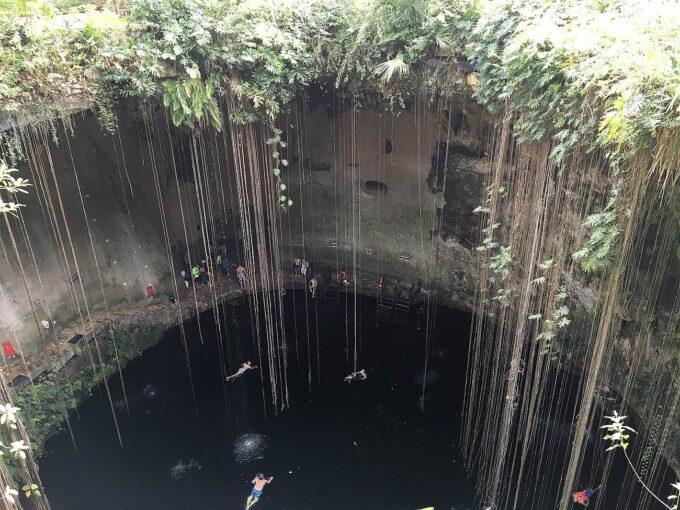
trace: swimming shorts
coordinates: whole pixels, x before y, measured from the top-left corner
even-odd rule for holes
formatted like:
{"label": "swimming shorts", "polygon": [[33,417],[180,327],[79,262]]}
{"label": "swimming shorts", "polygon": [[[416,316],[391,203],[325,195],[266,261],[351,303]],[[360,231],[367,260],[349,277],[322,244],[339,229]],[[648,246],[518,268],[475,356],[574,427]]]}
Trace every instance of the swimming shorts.
{"label": "swimming shorts", "polygon": [[258,490],[254,488],[252,490],[252,496],[257,499],[259,499],[259,496],[260,498],[262,494],[262,490]]}

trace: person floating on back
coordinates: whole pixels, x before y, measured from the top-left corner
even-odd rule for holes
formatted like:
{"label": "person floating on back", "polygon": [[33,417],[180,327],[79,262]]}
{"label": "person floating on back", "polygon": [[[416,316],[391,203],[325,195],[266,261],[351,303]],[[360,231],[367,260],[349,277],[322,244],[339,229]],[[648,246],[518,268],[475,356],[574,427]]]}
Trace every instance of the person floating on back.
{"label": "person floating on back", "polygon": [[250,509],[259,499],[265,486],[273,481],[273,476],[271,476],[267,479],[265,479],[263,474],[259,472],[251,482],[254,486],[251,491],[251,495],[247,499],[246,510]]}
{"label": "person floating on back", "polygon": [[365,370],[366,369],[362,369],[362,370],[355,372],[354,372],[350,374],[344,378],[344,382],[351,383],[355,381],[365,380],[367,377]]}
{"label": "person floating on back", "polygon": [[231,375],[226,378],[227,380],[231,380],[236,378],[242,376],[246,371],[251,370],[258,368],[257,366],[252,366],[250,361],[246,361],[248,362],[243,363],[237,372]]}

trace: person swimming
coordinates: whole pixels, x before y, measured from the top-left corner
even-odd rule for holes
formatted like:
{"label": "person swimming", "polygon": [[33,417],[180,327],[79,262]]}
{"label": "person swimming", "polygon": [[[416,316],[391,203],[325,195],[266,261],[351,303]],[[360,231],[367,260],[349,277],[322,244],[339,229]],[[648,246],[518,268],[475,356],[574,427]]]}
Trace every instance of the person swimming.
{"label": "person swimming", "polygon": [[590,500],[596,491],[599,490],[599,486],[598,488],[594,490],[589,488],[587,488],[582,491],[576,492],[572,494],[572,498],[575,503],[588,507]]}
{"label": "person swimming", "polygon": [[361,370],[356,372],[354,372],[350,374],[344,378],[344,381],[350,383],[355,381],[364,380],[368,377],[367,376],[365,370],[365,368]]}
{"label": "person swimming", "polygon": [[273,479],[273,476],[271,476],[267,479],[265,479],[264,474],[260,473],[259,472],[251,482],[254,485],[251,491],[251,495],[247,499],[247,501],[245,509],[247,510],[253,506],[257,502],[261,496],[264,488],[267,484],[271,483]]}
{"label": "person swimming", "polygon": [[244,362],[237,372],[227,377],[226,380],[230,380],[234,379],[243,375],[246,371],[258,368],[257,366],[252,366],[250,361]]}

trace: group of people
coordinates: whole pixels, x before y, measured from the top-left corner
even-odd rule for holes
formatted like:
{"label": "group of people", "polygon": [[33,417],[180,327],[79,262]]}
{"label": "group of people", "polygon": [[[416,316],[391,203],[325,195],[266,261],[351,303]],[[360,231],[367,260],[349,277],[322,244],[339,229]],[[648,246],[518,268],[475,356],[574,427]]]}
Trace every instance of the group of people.
{"label": "group of people", "polygon": [[[245,510],[249,510],[254,504],[258,502],[263,493],[264,487],[272,482],[273,476],[266,478],[263,473],[258,473],[251,482],[253,486],[251,493],[248,497],[246,503]],[[353,372],[345,377],[344,382],[351,383],[357,381],[365,380],[367,376],[365,369]],[[226,379],[230,380],[239,377],[249,370],[257,368],[252,366],[250,361],[242,364],[241,368],[234,374]]]}
{"label": "group of people", "polygon": [[[253,486],[251,493],[247,498],[245,510],[249,510],[254,504],[258,502],[263,493],[264,487],[273,481],[273,475],[266,479],[263,473],[258,473],[251,482]],[[595,489],[595,490],[588,488],[572,494],[572,498],[575,503],[588,507],[590,500],[599,488]],[[361,371],[352,373],[344,379],[348,382],[352,382],[352,377],[356,374],[364,374],[360,379],[365,379],[366,375],[364,370]],[[434,510],[434,507],[427,507],[420,510]]]}
{"label": "group of people", "polygon": [[306,276],[310,266],[310,263],[306,260],[296,256],[292,259],[293,271],[293,278],[306,278]]}
{"label": "group of people", "polygon": [[[293,278],[302,278],[306,280],[308,272],[310,271],[310,263],[303,258],[297,256],[292,259],[293,273]],[[308,283],[308,288],[310,293],[313,298],[316,297],[316,292],[319,283],[316,275],[312,275],[312,276]],[[337,281],[345,286],[349,285],[348,275],[347,270],[343,267],[337,274]],[[328,277],[332,282],[333,275],[329,273]]]}
{"label": "group of people", "polygon": [[[263,473],[258,473],[252,481],[253,487],[250,494],[247,499],[245,509],[247,510],[251,508],[254,504],[258,502],[266,485],[272,482],[273,476],[266,478]],[[226,378],[229,382],[240,377],[248,371],[256,369],[259,367],[252,365],[251,361],[246,361],[241,366],[236,373],[231,375]]]}
{"label": "group of people", "polygon": [[204,258],[199,264],[194,264],[190,269],[186,268],[181,271],[181,275],[187,288],[191,286],[207,286],[212,278],[212,274],[209,270],[207,262]]}
{"label": "group of people", "polygon": [[[186,267],[180,272],[186,287],[209,286],[213,279],[213,275],[212,270],[217,271],[223,278],[230,276],[231,268],[235,266],[230,264],[228,255],[225,246],[220,246],[214,259],[214,264],[210,265],[206,259],[201,259],[199,263],[193,264],[190,268]],[[247,275],[246,268],[241,264],[236,265],[235,273],[241,289],[245,289],[247,280]]]}
{"label": "group of people", "polygon": [[[310,263],[306,260],[297,256],[292,259],[293,273],[293,278],[302,278],[306,280],[308,272],[310,267]],[[308,287],[311,295],[314,299],[316,296],[316,290],[318,286],[318,281],[315,275],[312,275],[312,278],[308,281]]]}

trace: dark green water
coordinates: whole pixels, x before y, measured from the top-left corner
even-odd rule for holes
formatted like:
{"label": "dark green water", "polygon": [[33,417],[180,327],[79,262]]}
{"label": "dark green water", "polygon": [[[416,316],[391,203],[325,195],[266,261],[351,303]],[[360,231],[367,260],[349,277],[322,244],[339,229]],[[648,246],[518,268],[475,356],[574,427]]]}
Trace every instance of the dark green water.
{"label": "dark green water", "polygon": [[[359,367],[368,370],[367,380],[349,385],[342,380],[352,369],[354,328],[349,324],[350,362],[345,362],[347,341],[344,300],[331,304],[311,301],[306,314],[303,295],[296,294],[297,343],[301,363],[297,363],[292,294],[287,299],[291,409],[265,419],[259,371],[252,371],[228,385],[228,412],[218,363],[217,340],[211,312],[200,318],[205,344],[201,345],[195,321],[187,326],[198,416],[196,412],[178,328],[168,332],[162,342],[125,367],[124,374],[130,405],[130,417],[120,401],[117,406],[125,448],[119,447],[113,427],[109,405],[102,391],[83,403],[73,424],[77,451],[65,431],[49,440],[41,469],[54,509],[242,509],[256,470],[275,477],[255,509],[413,509],[434,505],[438,508],[472,508],[472,493],[457,448],[461,402],[451,395],[462,396],[470,315],[449,310],[437,314],[437,331],[426,391],[425,411],[420,410],[425,352],[425,335],[414,323],[375,327],[375,300],[362,300],[360,317]],[[247,306],[226,306],[225,312],[232,373],[244,359],[257,360]],[[234,460],[234,440],[247,433],[263,435],[269,444],[262,459],[243,464]],[[310,334],[312,392],[308,384],[307,321]],[[317,319],[320,369],[317,365]],[[119,388],[115,387],[116,399],[123,399]]]}
{"label": "dark green water", "polygon": [[[458,447],[470,320],[469,314],[445,308],[437,308],[423,411],[422,388],[426,334],[413,322],[375,327],[375,299],[362,298],[358,310],[358,366],[367,370],[368,380],[347,385],[342,379],[352,370],[354,340],[351,299],[346,310],[344,298],[335,302],[305,300],[301,293],[286,296],[290,408],[274,416],[270,405],[264,417],[263,388],[259,371],[250,371],[224,388],[219,366],[218,343],[212,311],[201,316],[202,346],[196,321],[186,324],[195,394],[194,400],[178,327],[168,332],[162,341],[124,369],[130,412],[128,416],[116,376],[111,381],[125,448],[119,448],[108,402],[102,389],[81,405],[73,422],[77,450],[66,431],[55,436],[45,445],[48,453],[41,463],[42,476],[54,510],[133,510],[243,510],[256,471],[275,478],[253,510],[413,510],[433,506],[438,510],[480,510],[484,501],[475,501],[474,480],[465,473]],[[522,489],[525,508],[545,509],[545,501],[554,501],[561,487],[559,474],[572,428],[556,418],[538,426],[548,428],[551,449],[543,454],[551,483]],[[229,347],[230,374],[246,359],[258,363],[248,305],[227,304],[220,312]],[[621,487],[633,487],[630,503],[635,505],[640,495],[620,459],[616,458],[606,486],[590,505],[600,509],[639,508],[620,505]],[[582,471],[581,486],[594,485],[602,479],[603,449],[598,430],[592,430]],[[234,442],[242,445],[235,456]],[[269,394],[265,373],[264,394]],[[248,445],[261,447],[254,453]],[[668,479],[659,487],[666,491]],[[567,380],[559,383],[577,387]]]}

